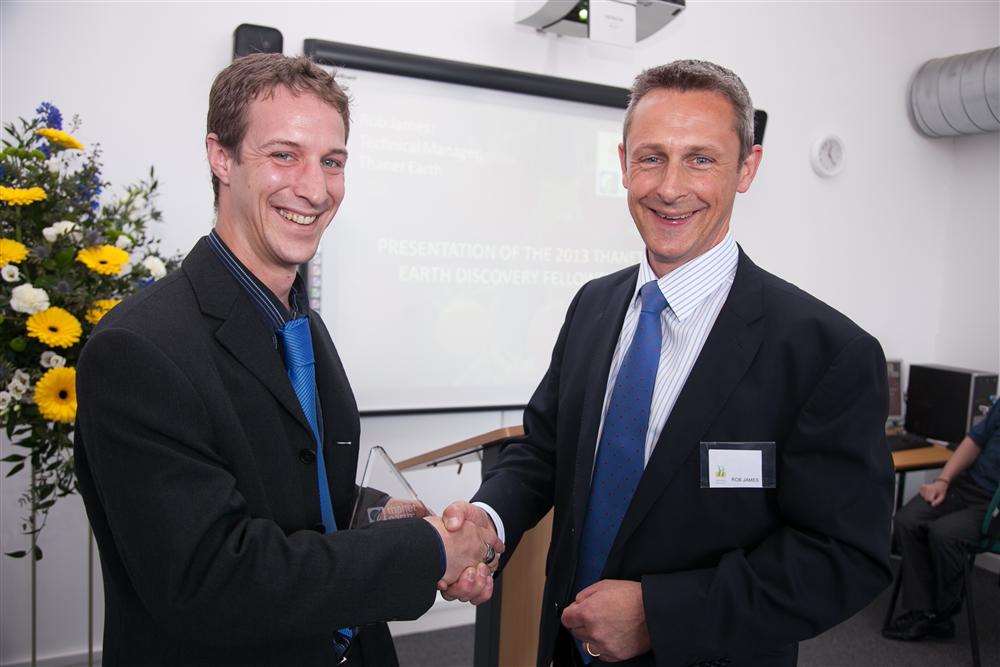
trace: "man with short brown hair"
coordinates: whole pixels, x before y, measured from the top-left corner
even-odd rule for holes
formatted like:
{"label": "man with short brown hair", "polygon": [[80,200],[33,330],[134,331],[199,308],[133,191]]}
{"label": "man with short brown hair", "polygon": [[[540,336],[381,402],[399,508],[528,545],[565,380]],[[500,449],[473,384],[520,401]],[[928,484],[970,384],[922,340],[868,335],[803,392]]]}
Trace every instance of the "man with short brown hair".
{"label": "man with short brown hair", "polygon": [[479,528],[449,533],[436,517],[402,519],[346,531],[354,499],[360,432],[359,416],[348,378],[320,315],[310,310],[297,267],[311,258],[344,197],[348,100],[331,76],[306,59],[270,54],[239,59],[218,75],[210,97],[206,146],[216,192],[216,227],[193,247],[181,269],[122,303],[103,319],[81,354],[78,379],[79,417],[75,450],[80,487],[101,555],[107,597],[103,665],[363,665],[374,667],[397,664],[385,621],[416,618],[432,605],[439,580],[451,584],[471,565],[471,579],[487,577],[486,554],[503,549]]}

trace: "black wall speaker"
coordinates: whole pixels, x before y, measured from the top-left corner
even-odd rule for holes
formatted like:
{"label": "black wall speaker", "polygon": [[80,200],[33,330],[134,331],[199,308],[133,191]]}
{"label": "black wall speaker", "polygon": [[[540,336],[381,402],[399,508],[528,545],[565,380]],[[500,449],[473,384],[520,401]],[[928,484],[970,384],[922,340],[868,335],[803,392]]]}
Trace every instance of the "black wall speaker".
{"label": "black wall speaker", "polygon": [[283,53],[283,38],[281,32],[274,28],[250,24],[241,24],[234,30],[233,51],[233,59],[254,53]]}

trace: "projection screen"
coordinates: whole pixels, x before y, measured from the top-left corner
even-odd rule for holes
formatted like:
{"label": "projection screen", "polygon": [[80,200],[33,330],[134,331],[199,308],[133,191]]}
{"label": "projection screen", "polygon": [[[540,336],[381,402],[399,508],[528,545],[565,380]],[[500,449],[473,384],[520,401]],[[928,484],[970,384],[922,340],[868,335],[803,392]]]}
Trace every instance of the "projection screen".
{"label": "projection screen", "polygon": [[617,154],[627,90],[315,40],[305,40],[305,54],[336,69],[336,76],[352,98],[345,199],[309,269],[311,297],[333,336],[363,413],[515,407],[525,404],[545,372],[561,324],[573,295],[585,281],[639,262],[644,247],[628,213]]}

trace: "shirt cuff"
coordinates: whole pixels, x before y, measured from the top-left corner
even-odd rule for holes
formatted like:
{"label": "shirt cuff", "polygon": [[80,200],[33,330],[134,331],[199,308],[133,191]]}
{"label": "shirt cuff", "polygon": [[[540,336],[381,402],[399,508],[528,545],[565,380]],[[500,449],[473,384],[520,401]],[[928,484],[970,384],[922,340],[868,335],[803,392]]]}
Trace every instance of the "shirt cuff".
{"label": "shirt cuff", "polygon": [[481,502],[473,502],[472,504],[484,510],[493,522],[496,532],[500,541],[505,543],[505,532],[503,523],[496,511],[492,507],[485,503]]}

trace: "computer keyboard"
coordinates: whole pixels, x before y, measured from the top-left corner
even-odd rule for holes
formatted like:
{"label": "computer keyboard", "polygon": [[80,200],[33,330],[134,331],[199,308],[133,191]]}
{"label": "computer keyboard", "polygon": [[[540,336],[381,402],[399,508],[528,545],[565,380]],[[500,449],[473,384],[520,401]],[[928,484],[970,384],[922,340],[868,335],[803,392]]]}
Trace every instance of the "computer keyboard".
{"label": "computer keyboard", "polygon": [[932,443],[922,437],[908,433],[903,433],[896,435],[890,435],[886,437],[891,451],[899,451],[924,447],[930,446]]}

